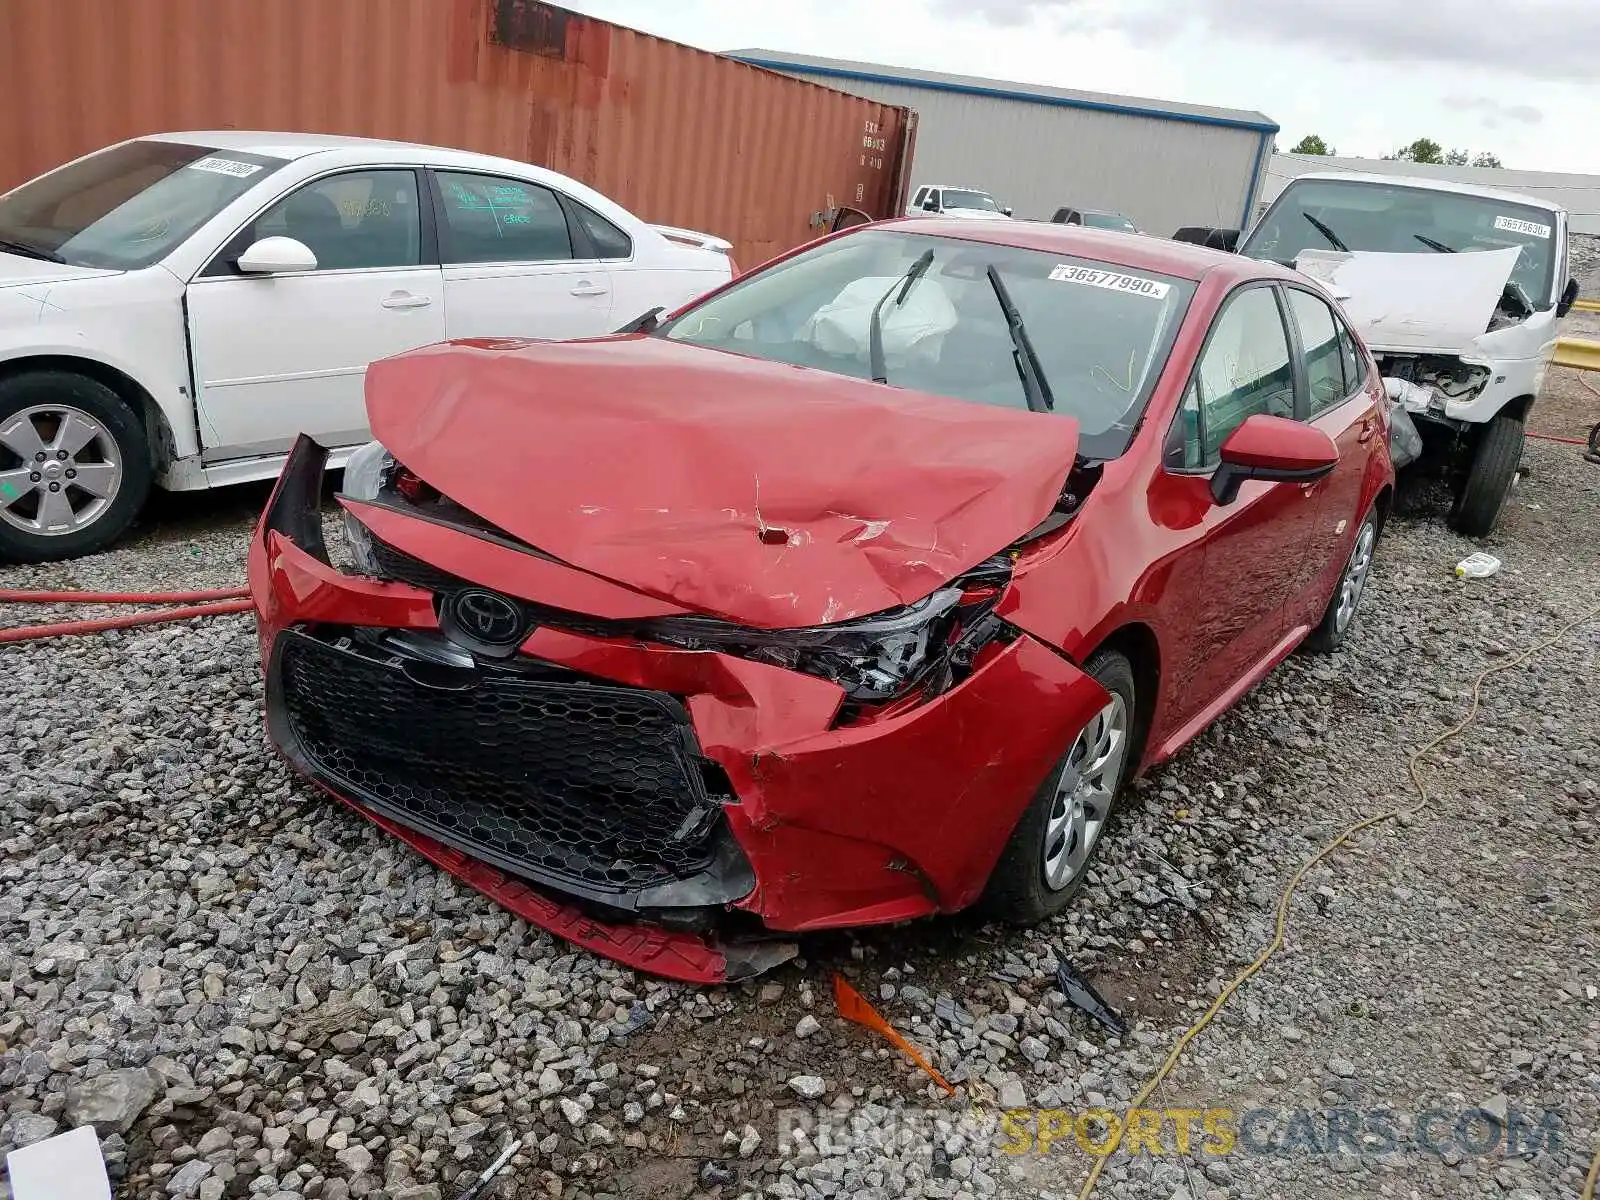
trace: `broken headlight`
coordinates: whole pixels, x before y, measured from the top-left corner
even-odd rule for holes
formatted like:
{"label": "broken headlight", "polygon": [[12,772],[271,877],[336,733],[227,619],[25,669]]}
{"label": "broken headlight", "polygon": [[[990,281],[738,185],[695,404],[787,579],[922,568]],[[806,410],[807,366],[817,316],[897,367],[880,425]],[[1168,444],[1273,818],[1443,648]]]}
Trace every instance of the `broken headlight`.
{"label": "broken headlight", "polygon": [[959,587],[944,588],[911,605],[832,625],[779,630],[757,630],[709,618],[679,617],[650,622],[639,632],[652,640],[688,649],[716,650],[825,678],[840,685],[852,700],[876,702],[897,698],[923,677],[945,649],[965,593]]}
{"label": "broken headlight", "polygon": [[[346,462],[341,490],[349,498],[362,501],[377,500],[396,461],[379,441],[371,441],[354,450]],[[345,534],[354,563],[363,574],[380,575],[380,567],[373,547],[370,531],[346,509],[342,515]]]}

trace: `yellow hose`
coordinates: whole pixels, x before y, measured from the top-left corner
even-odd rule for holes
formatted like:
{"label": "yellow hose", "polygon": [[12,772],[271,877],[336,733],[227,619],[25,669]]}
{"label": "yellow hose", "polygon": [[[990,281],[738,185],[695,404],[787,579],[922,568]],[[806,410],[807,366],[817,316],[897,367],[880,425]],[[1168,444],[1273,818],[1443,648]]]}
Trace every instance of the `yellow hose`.
{"label": "yellow hose", "polygon": [[[1419,798],[1415,806],[1395,808],[1351,824],[1297,868],[1278,901],[1274,936],[1268,946],[1223,989],[1202,1016],[1181,1035],[1157,1071],[1130,1102],[1129,1109],[1141,1107],[1176,1065],[1184,1049],[1214,1018],[1233,994],[1265,965],[1284,943],[1294,893],[1308,872],[1322,860],[1358,834],[1378,824],[1418,814],[1432,802],[1417,767],[1425,756],[1462,732],[1478,715],[1481,685],[1491,676],[1519,667],[1600,614],[1599,605],[1515,657],[1486,668],[1473,680],[1471,702],[1464,717],[1413,753],[1406,764],[1409,781]],[[1077,1200],[1089,1200],[1110,1153],[1096,1158]],[[1593,1200],[1600,1171],[1600,1149],[1597,1149],[1582,1200]]]}

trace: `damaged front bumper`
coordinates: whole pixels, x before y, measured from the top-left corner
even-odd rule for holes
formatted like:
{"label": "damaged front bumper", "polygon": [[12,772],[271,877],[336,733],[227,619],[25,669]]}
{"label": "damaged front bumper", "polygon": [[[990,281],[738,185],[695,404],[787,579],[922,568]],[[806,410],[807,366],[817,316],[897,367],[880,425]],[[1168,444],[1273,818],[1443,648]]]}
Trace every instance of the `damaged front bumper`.
{"label": "damaged front bumper", "polygon": [[[1019,816],[1073,737],[1105,700],[1101,687],[1060,655],[1018,631],[985,647],[962,680],[934,698],[866,714],[850,708],[836,682],[724,652],[684,649],[613,635],[605,623],[658,611],[662,603],[480,531],[341,499],[374,534],[407,583],[343,573],[329,563],[317,508],[325,450],[302,438],[287,463],[250,550],[249,579],[266,671],[269,733],[297,769],[431,860],[526,919],[577,944],[646,971],[701,983],[742,978],[772,967],[794,952],[772,935],[898,921],[960,909],[975,901]],[[464,601],[491,607],[500,601],[524,620],[506,654],[487,654],[446,633]]]}

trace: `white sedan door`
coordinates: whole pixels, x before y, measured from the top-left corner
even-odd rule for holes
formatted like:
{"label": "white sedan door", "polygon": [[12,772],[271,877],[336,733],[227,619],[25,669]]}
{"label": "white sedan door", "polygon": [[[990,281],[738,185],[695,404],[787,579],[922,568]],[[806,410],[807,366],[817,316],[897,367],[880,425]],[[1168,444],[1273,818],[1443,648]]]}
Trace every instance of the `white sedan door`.
{"label": "white sedan door", "polygon": [[437,170],[433,173],[439,190],[440,208],[439,246],[443,271],[447,332],[450,339],[477,337],[525,337],[555,340],[602,335],[612,330],[613,298],[611,274],[597,255],[581,225],[569,224],[566,208],[553,190],[531,181],[464,171]]}
{"label": "white sedan door", "polygon": [[[363,386],[368,362],[445,339],[445,298],[442,274],[425,247],[417,171],[396,168],[342,172],[305,184],[248,225],[188,287],[187,300],[203,446],[209,461],[282,452],[303,431],[329,446],[356,444],[368,438]],[[315,272],[261,276],[239,274],[232,261],[259,237],[291,236],[313,249],[319,265]]]}

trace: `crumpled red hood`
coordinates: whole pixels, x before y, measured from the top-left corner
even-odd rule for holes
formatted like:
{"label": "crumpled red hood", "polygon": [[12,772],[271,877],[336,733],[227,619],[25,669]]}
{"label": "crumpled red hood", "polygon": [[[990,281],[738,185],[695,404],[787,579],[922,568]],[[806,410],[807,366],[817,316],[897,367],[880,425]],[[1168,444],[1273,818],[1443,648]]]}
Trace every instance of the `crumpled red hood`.
{"label": "crumpled red hood", "polygon": [[365,388],[371,428],[397,459],[452,500],[569,565],[686,607],[756,627],[782,628],[835,622],[917,601],[1015,540],[1050,514],[1072,464],[1079,436],[1075,420],[958,401],[643,336],[584,342],[482,341],[441,344],[371,364]]}

